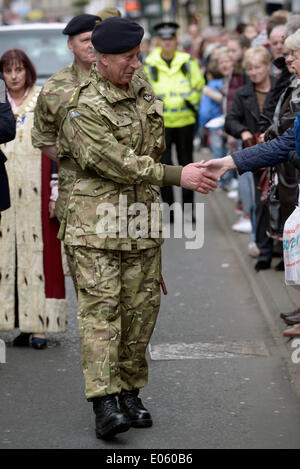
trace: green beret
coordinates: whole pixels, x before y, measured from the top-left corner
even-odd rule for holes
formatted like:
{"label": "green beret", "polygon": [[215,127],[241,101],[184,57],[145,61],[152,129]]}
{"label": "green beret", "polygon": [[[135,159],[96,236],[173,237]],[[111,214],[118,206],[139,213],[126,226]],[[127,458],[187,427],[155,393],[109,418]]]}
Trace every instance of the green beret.
{"label": "green beret", "polygon": [[91,40],[94,47],[98,52],[109,54],[119,54],[127,52],[135,48],[140,44],[144,34],[144,29],[138,24],[125,18],[117,17],[112,17],[106,19],[96,26],[93,32]]}
{"label": "green beret", "polygon": [[101,23],[101,18],[98,16],[87,14],[80,14],[80,15],[73,17],[66,26],[63,31],[63,34],[67,35],[72,36],[86,32],[92,31],[94,29],[95,25]]}
{"label": "green beret", "polygon": [[121,17],[121,13],[120,12],[117,8],[111,7],[106,7],[104,8],[98,12],[98,15],[102,18],[100,19],[104,20],[110,17]]}

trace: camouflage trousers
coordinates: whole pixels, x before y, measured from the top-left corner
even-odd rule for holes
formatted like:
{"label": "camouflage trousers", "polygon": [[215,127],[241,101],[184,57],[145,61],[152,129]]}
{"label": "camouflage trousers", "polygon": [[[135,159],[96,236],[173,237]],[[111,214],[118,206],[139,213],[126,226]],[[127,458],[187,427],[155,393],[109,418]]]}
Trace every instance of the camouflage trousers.
{"label": "camouflage trousers", "polygon": [[74,249],[78,295],[78,323],[81,342],[83,369],[85,381],[85,392],[88,400],[110,394],[119,393],[122,389],[131,390],[144,387],[148,380],[148,367],[146,359],[146,349],[155,325],[160,305],[161,249],[157,248],[143,250],[123,251],[116,251],[93,249],[80,247]]}

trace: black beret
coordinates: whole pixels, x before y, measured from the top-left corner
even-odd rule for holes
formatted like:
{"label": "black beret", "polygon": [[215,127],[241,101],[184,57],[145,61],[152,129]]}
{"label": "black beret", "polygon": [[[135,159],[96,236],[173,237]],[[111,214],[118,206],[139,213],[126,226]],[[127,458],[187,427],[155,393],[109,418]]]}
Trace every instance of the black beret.
{"label": "black beret", "polygon": [[97,51],[108,54],[119,54],[127,52],[133,49],[140,44],[144,34],[144,29],[138,24],[125,18],[117,17],[112,17],[106,19],[96,26],[92,35],[92,44]]}
{"label": "black beret", "polygon": [[180,28],[178,24],[174,22],[161,22],[163,23],[156,24],[153,28],[158,36],[164,39],[169,39],[176,36],[177,29]]}
{"label": "black beret", "polygon": [[80,14],[80,15],[73,17],[66,26],[64,30],[63,29],[63,34],[67,35],[72,36],[82,33],[91,31],[94,29],[95,25],[101,23],[101,18],[98,16],[87,14]]}

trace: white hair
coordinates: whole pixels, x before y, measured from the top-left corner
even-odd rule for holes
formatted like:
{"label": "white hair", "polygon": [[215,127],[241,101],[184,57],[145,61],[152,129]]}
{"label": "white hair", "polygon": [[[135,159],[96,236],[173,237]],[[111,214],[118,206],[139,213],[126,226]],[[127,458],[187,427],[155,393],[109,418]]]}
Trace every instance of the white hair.
{"label": "white hair", "polygon": [[[94,54],[96,58],[96,62],[101,62],[100,57],[101,52],[98,51],[94,48],[93,47]],[[116,54],[104,54],[106,55],[112,59],[114,59],[115,55]]]}
{"label": "white hair", "polygon": [[300,29],[298,29],[295,33],[287,37],[284,44],[286,48],[293,51],[294,50],[300,50]]}
{"label": "white hair", "polygon": [[295,33],[300,27],[300,15],[298,14],[299,15],[294,15],[290,17],[285,25],[285,34],[286,38],[291,35]]}

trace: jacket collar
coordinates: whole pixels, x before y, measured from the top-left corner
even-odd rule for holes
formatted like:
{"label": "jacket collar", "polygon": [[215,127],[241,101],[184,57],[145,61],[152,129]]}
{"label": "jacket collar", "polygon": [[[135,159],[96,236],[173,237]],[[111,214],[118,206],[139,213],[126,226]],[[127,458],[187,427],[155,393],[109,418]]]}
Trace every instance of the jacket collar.
{"label": "jacket collar", "polygon": [[79,83],[80,83],[88,78],[88,75],[81,71],[78,66],[74,59],[74,61],[71,65],[71,71],[74,77],[75,81],[77,81],[78,79]]}
{"label": "jacket collar", "polygon": [[[250,80],[241,88],[240,93],[243,96],[254,96],[255,92],[254,86],[252,82]],[[276,79],[275,77],[271,76],[270,75],[271,83],[271,89],[272,89],[275,83]]]}
{"label": "jacket collar", "polygon": [[113,103],[124,100],[128,99],[136,99],[141,89],[144,88],[140,81],[136,80],[134,75],[129,85],[127,92],[117,87],[106,78],[102,75],[96,67],[96,64],[93,64],[90,74],[91,81],[97,89],[105,98],[108,102]]}
{"label": "jacket collar", "polygon": [[299,82],[298,76],[296,75],[292,75],[290,78],[290,85],[288,85],[292,88],[296,88],[298,87],[300,83]]}

